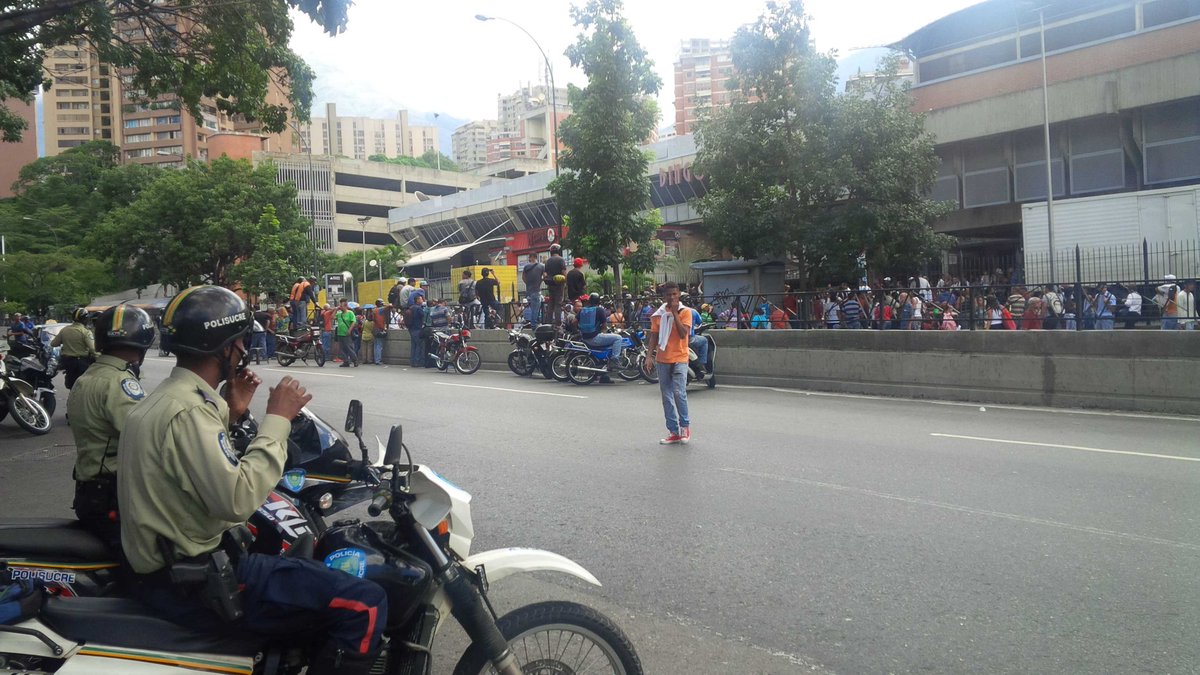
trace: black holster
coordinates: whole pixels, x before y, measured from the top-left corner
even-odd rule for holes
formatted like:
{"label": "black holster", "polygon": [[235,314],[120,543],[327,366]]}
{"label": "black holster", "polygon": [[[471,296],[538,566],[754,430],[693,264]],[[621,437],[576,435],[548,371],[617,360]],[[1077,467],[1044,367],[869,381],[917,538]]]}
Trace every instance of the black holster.
{"label": "black holster", "polygon": [[110,520],[110,514],[117,512],[117,488],[115,475],[105,474],[88,481],[76,481],[73,509],[80,520]]}
{"label": "black holster", "polygon": [[213,612],[224,621],[229,622],[240,619],[243,615],[239,586],[233,564],[224,549],[189,558],[175,559],[172,545],[160,537],[159,542],[165,560],[171,561],[165,571],[169,582]]}

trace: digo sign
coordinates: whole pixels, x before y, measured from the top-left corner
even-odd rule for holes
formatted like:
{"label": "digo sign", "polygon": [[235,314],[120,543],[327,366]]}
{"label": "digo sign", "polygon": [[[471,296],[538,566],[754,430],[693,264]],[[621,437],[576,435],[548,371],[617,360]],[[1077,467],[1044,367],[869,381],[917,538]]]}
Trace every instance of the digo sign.
{"label": "digo sign", "polygon": [[703,175],[693,173],[691,164],[685,165],[681,163],[659,169],[659,183],[660,187],[678,185],[696,180],[703,180]]}

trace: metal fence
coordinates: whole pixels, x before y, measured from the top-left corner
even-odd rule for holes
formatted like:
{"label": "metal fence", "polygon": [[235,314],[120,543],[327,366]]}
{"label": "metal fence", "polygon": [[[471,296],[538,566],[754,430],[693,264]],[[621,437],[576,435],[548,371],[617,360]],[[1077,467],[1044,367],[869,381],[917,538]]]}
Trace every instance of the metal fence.
{"label": "metal fence", "polygon": [[1143,285],[1149,285],[1153,280],[1165,278],[1169,274],[1181,279],[1194,279],[1200,275],[1200,244],[1196,240],[1172,242],[1150,242],[1144,239],[1140,244],[1115,245],[1083,249],[1079,247],[1055,251],[1053,257],[1053,274],[1051,274],[1051,256],[1049,252],[1025,253],[1023,279],[1028,283],[1044,285],[1069,278],[1073,283],[1092,284],[1110,282],[1117,280],[1136,280]]}

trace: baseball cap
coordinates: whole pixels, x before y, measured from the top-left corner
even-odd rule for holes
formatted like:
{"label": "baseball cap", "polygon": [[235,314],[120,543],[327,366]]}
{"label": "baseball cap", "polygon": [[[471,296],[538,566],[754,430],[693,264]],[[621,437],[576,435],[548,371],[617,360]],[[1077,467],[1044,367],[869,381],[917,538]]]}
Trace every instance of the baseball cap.
{"label": "baseball cap", "polygon": [[428,281],[424,280],[422,280],[418,283],[421,287],[425,287],[428,286]]}
{"label": "baseball cap", "polygon": [[1177,277],[1173,274],[1166,274],[1164,277],[1165,280],[1173,281],[1177,279]]}

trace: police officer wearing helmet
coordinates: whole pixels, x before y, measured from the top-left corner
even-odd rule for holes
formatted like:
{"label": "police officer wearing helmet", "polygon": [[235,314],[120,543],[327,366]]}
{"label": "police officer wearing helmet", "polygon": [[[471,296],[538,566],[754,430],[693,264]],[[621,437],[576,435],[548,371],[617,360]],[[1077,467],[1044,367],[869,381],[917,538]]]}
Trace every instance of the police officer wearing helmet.
{"label": "police officer wearing helmet", "polygon": [[117,456],[119,440],[130,412],[145,396],[139,380],[139,368],[154,338],[154,326],[150,317],[143,309],[123,304],[104,311],[96,321],[96,343],[101,355],[76,382],[68,401],[68,413],[77,451],[73,474],[76,482],[73,508],[81,522],[112,546],[119,547],[120,533],[116,518],[117,508],[116,474],[118,466]]}
{"label": "police officer wearing helmet", "polygon": [[[120,440],[121,467],[118,476],[122,545],[133,574],[131,592],[159,615],[202,631],[230,626],[257,634],[295,639],[311,627],[321,627],[308,673],[367,673],[379,649],[381,630],[386,624],[386,596],[379,585],[326,567],[309,559],[243,553],[225,534],[245,522],[264,501],[283,473],[290,422],[312,397],[289,376],[271,388],[264,420],[243,455],[236,455],[227,430],[231,420],[241,420],[262,380],[245,368],[243,337],[253,323],[247,305],[231,291],[217,286],[197,286],[181,291],[166,307],[163,321],[178,359],[169,377],[131,412]],[[171,583],[172,573],[188,565],[216,571],[197,584]],[[222,583],[225,595],[205,593],[205,583]],[[216,390],[222,380],[228,384],[224,399]],[[234,557],[232,574],[225,556]],[[240,610],[228,597],[240,599]]]}
{"label": "police officer wearing helmet", "polygon": [[72,323],[61,330],[51,341],[51,347],[61,347],[61,363],[63,367],[66,388],[70,390],[81,375],[96,361],[96,350],[92,332],[85,323],[90,313],[81,307],[73,311]]}

